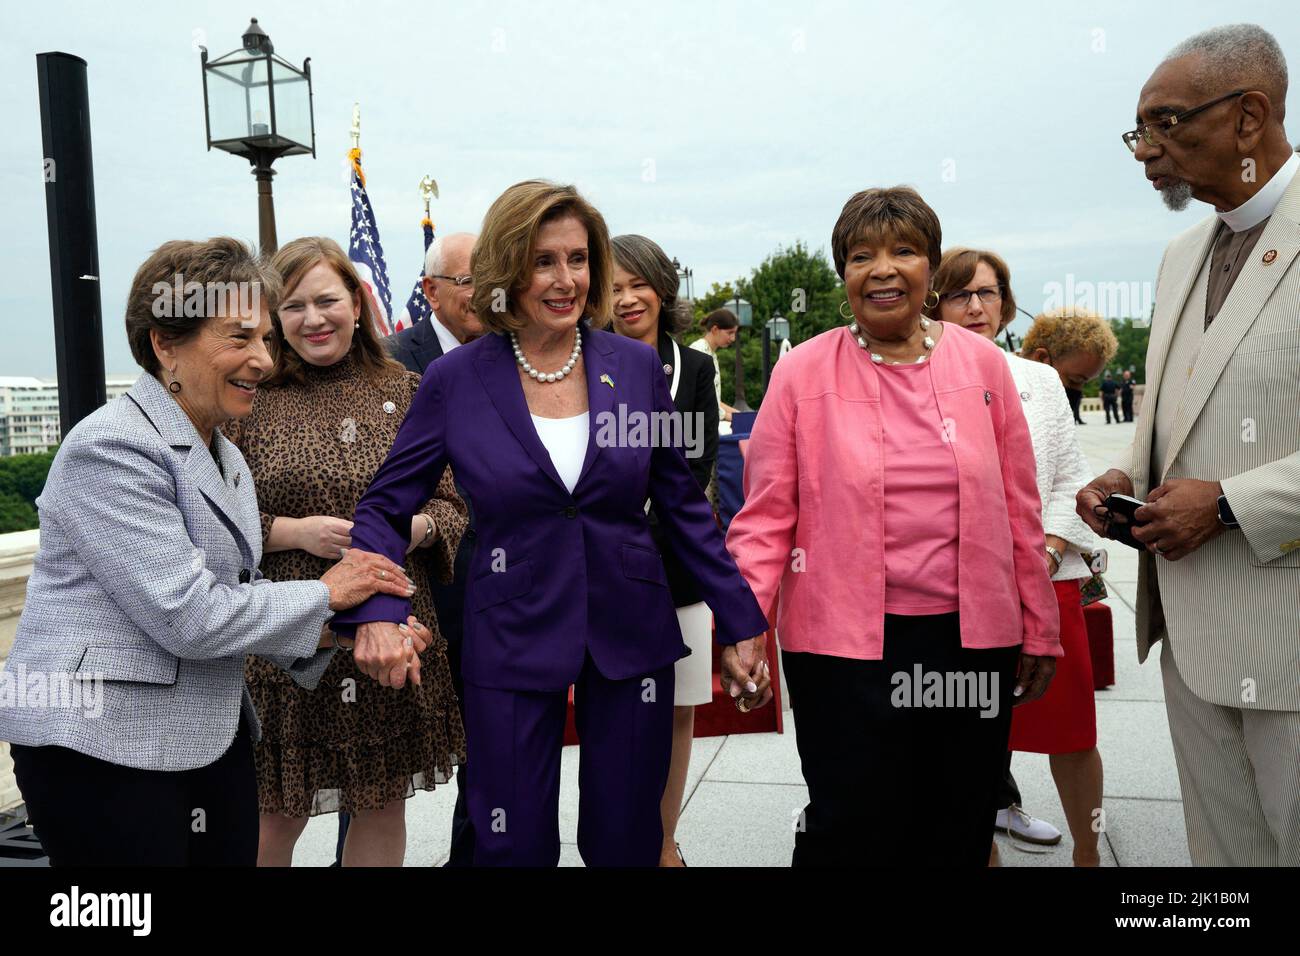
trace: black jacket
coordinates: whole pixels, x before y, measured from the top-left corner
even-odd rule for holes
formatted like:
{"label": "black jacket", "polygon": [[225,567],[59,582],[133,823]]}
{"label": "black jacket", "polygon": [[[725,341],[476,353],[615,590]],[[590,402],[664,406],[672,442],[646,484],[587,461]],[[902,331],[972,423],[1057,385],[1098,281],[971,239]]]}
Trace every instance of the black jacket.
{"label": "black jacket", "polygon": [[[684,415],[698,414],[703,424],[702,455],[686,459],[703,493],[711,478],[719,443],[719,410],[714,387],[714,365],[707,354],[679,345],[681,366],[677,391],[674,401],[676,409]],[[679,562],[669,546],[662,528],[652,510],[649,516],[651,534],[662,556],[675,607],[681,607],[702,601],[694,579]],[[670,384],[672,379],[673,341],[666,332],[660,331],[658,351]]]}

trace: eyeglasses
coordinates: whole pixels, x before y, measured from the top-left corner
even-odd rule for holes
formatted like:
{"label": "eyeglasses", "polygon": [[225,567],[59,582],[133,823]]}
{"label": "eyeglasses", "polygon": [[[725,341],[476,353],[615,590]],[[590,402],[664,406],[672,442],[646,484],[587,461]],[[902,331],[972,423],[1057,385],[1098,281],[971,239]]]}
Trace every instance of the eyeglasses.
{"label": "eyeglasses", "polygon": [[1163,133],[1180,123],[1205,110],[1227,100],[1243,95],[1248,91],[1239,89],[1198,106],[1139,126],[1135,129],[1122,135],[1122,139],[1131,152],[1135,153],[1139,135],[1148,146],[1155,146],[1154,130],[1158,130]]}
{"label": "eyeglasses", "polygon": [[465,287],[473,284],[473,275],[448,276],[447,275],[431,275],[430,278],[441,279],[452,282],[458,287]]}
{"label": "eyeglasses", "polygon": [[1001,287],[986,287],[975,290],[958,289],[946,294],[940,298],[946,302],[963,308],[969,303],[971,296],[977,295],[983,304],[988,305],[1000,300],[1002,296]]}

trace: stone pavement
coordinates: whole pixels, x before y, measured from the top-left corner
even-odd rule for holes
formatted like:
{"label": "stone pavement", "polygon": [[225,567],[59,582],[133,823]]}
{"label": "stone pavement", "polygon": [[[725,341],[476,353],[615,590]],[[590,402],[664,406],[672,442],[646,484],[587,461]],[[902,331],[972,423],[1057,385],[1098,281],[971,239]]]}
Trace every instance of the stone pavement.
{"label": "stone pavement", "polygon": [[[1137,553],[1111,541],[1107,547],[1111,567],[1106,577],[1114,620],[1116,684],[1096,694],[1099,744],[1105,770],[1106,827],[1101,845],[1104,866],[1189,866],[1177,776],[1165,712],[1157,652],[1140,668],[1135,652],[1134,613],[1137,573]],[[786,734],[757,734],[697,739],[694,743],[685,804],[677,836],[690,866],[788,866],[794,841],[793,822],[807,800],[793,734],[793,716],[786,714]],[[431,793],[421,792],[408,802],[408,866],[438,865],[446,859],[455,786],[449,785]],[[1017,754],[1012,765],[1027,811],[1067,830],[1045,755]],[[1132,438],[1133,425],[1106,425],[1101,412],[1086,412],[1078,434],[1098,475]],[[576,847],[577,805],[577,746],[563,751],[560,809],[561,865],[582,865]],[[333,859],[337,817],[328,814],[311,820],[299,842],[295,865],[321,866]],[[1067,831],[1060,845],[1031,852],[999,835],[1003,866],[1070,866],[1072,844]],[[944,821],[907,820],[908,807],[901,806],[897,817],[881,825],[943,826]],[[925,860],[905,861],[923,867]]]}

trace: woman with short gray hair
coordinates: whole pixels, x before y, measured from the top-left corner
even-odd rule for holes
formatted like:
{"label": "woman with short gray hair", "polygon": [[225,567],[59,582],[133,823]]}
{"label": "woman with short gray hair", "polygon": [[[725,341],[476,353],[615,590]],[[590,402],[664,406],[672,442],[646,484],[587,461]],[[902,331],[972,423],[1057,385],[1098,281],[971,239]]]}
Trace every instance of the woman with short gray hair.
{"label": "woman with short gray hair", "polygon": [[[257,572],[262,549],[255,488],[244,459],[216,426],[250,413],[258,384],[272,367],[265,343],[279,283],[250,249],[234,239],[165,243],[140,267],[130,287],[126,324],[133,354],[145,372],[129,392],[84,419],[63,440],[39,500],[41,540],[7,672],[77,691],[69,698],[30,695],[11,706],[0,694],[0,737],[11,742],[15,771],[34,829],[53,865],[253,865],[258,851],[258,817],[252,746],[260,736],[259,720],[244,685],[244,657],[254,653],[271,658],[307,687],[317,682],[337,643],[327,626],[333,612],[352,607],[376,594],[408,596],[411,585],[400,567],[386,558],[352,551],[317,580],[271,583]],[[409,617],[410,650],[424,646],[426,631]]]}

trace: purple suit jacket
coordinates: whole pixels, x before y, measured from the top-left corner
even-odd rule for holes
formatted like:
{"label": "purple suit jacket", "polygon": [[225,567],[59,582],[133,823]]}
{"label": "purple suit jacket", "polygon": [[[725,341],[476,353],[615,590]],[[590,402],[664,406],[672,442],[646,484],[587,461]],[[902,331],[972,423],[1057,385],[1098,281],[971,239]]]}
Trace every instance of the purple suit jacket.
{"label": "purple suit jacket", "polygon": [[[733,643],[767,631],[767,620],[728,552],[708,504],[680,448],[630,447],[596,440],[602,423],[621,412],[672,412],[674,407],[657,352],[641,342],[583,327],[591,432],[583,469],[572,494],[565,488],[533,426],[508,339],[491,333],[431,364],[388,456],[355,510],[352,545],[402,563],[409,540],[409,519],[429,497],[448,463],[474,504],[478,533],[467,585],[462,675],[469,683],[501,690],[563,691],[577,679],[588,652],[603,676],[616,680],[642,676],[686,655],[660,554],[652,541],[644,506],[649,497],[677,556],[694,576],[716,619],[719,643]],[[345,634],[362,621],[402,622],[410,612],[409,601],[378,594],[356,608],[336,615],[332,627]]]}

